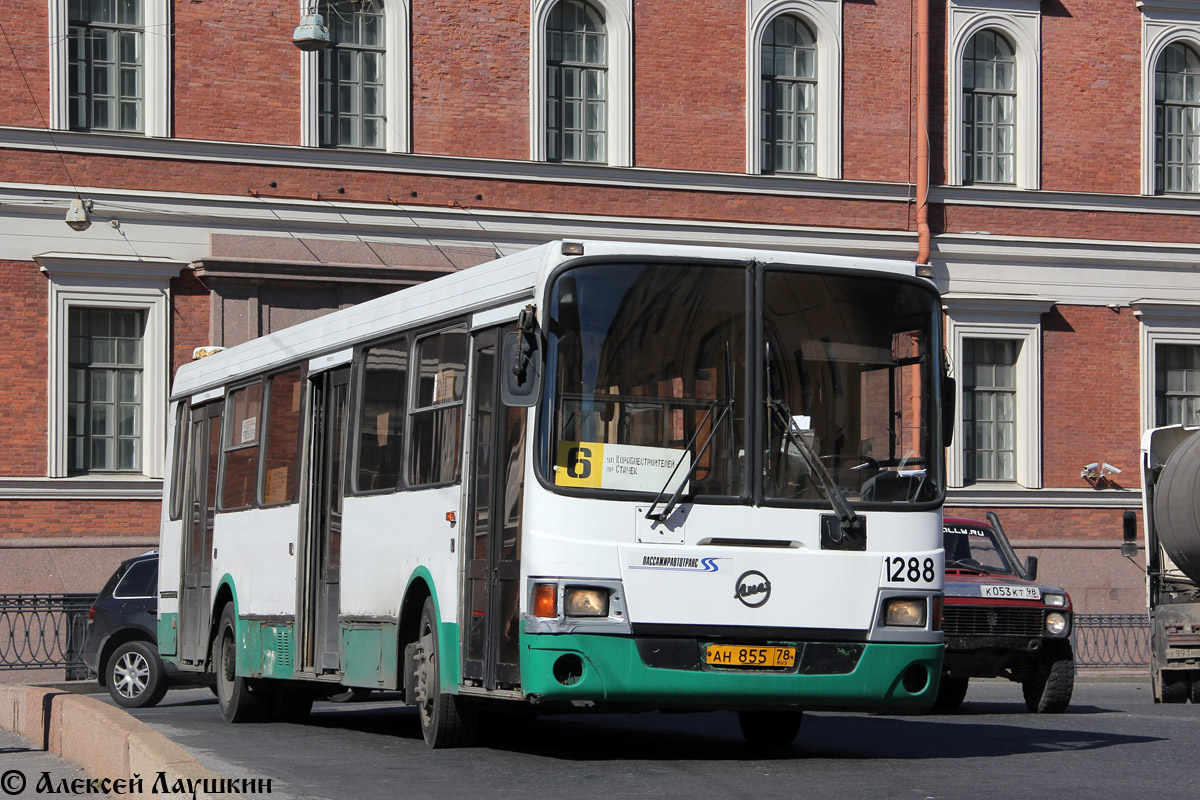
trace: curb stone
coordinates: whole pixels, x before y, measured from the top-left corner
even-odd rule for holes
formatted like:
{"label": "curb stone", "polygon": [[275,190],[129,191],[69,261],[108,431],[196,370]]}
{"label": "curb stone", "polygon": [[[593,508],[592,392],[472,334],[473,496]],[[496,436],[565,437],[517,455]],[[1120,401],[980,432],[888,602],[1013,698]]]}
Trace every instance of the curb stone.
{"label": "curb stone", "polygon": [[169,786],[177,780],[210,782],[217,786],[222,778],[202,765],[180,746],[122,710],[88,696],[45,687],[0,685],[0,727],[16,733],[41,748],[80,766],[91,778],[119,780],[141,776],[142,794],[116,795],[131,798],[185,797],[196,800],[246,800],[242,794],[197,792],[177,795],[152,793],[158,773],[164,773]]}

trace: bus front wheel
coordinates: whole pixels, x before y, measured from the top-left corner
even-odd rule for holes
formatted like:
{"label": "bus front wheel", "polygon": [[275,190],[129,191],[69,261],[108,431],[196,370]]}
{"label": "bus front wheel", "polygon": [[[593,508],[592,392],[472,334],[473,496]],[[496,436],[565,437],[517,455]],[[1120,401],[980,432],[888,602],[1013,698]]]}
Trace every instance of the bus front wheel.
{"label": "bus front wheel", "polygon": [[459,696],[443,693],[440,688],[437,617],[432,598],[426,598],[421,614],[418,639],[412,651],[412,670],[410,674],[415,683],[413,695],[415,699],[423,737],[430,748],[460,747],[469,745],[474,741],[476,730],[475,709]]}
{"label": "bus front wheel", "polygon": [[762,710],[743,710],[738,712],[738,719],[742,734],[749,745],[771,748],[780,748],[788,746],[795,740],[802,722],[802,710],[784,710],[764,709]]}
{"label": "bus front wheel", "polygon": [[263,711],[259,698],[252,695],[246,678],[236,675],[236,656],[237,646],[235,616],[232,604],[227,604],[222,611],[220,624],[213,643],[212,662],[216,675],[216,691],[222,715],[227,722],[238,723],[260,720]]}

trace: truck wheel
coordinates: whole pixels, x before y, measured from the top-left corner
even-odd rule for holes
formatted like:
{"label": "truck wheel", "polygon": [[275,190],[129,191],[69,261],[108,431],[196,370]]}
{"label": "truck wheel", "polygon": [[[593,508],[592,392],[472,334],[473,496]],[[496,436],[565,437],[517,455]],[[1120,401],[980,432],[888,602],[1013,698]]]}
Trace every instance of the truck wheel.
{"label": "truck wheel", "polygon": [[1195,670],[1191,672],[1190,691],[1190,700],[1195,705],[1200,705],[1200,671]]}
{"label": "truck wheel", "polygon": [[437,643],[437,619],[432,599],[427,597],[422,610],[419,627],[419,637],[413,653],[416,703],[423,737],[430,749],[467,746],[473,743],[477,731],[474,710],[460,696],[442,693],[440,687],[440,662]]}
{"label": "truck wheel", "polygon": [[738,712],[739,725],[744,738],[749,745],[771,748],[787,747],[795,740],[802,722],[802,711],[790,710],[743,710]]}
{"label": "truck wheel", "polygon": [[1074,672],[1075,667],[1071,650],[1068,646],[1062,650],[1048,652],[1044,660],[1040,660],[1036,674],[1022,683],[1023,694],[1027,706],[1032,713],[1062,713],[1069,705],[1073,690]]}
{"label": "truck wheel", "polygon": [[1162,671],[1161,676],[1161,703],[1180,704],[1187,702],[1189,694],[1189,686],[1188,673],[1181,671]]}
{"label": "truck wheel", "polygon": [[247,678],[236,676],[236,629],[233,605],[227,603],[222,613],[219,627],[213,643],[212,662],[216,675],[216,691],[222,715],[227,722],[238,723],[261,720],[263,708],[259,697],[252,695]]}
{"label": "truck wheel", "polygon": [[950,710],[959,707],[964,700],[968,689],[969,677],[963,677],[941,676],[937,697],[933,707],[938,710]]}

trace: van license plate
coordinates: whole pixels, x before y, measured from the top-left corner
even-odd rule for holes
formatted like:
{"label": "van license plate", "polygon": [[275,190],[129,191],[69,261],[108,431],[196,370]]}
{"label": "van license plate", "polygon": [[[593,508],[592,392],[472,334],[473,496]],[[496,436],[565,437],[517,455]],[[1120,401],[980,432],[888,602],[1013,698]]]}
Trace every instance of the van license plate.
{"label": "van license plate", "polygon": [[705,660],[708,665],[728,667],[791,667],[795,666],[796,647],[767,646],[713,645],[708,645],[705,652]]}

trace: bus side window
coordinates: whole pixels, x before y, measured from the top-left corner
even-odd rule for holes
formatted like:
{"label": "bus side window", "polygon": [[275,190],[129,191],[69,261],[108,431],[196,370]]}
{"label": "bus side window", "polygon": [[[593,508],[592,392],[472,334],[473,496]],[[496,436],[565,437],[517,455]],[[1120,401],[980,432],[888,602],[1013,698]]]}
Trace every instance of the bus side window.
{"label": "bus side window", "polygon": [[451,484],[458,479],[460,466],[468,334],[465,326],[427,336],[417,341],[415,358],[418,371],[415,402],[410,414],[412,422],[408,475],[410,486]]}
{"label": "bus side window", "polygon": [[399,487],[403,452],[404,407],[408,356],[406,338],[402,337],[396,340],[369,348],[364,353],[360,396],[361,408],[358,427],[358,440],[355,489],[359,492],[394,490]]}
{"label": "bus side window", "polygon": [[253,506],[256,498],[261,415],[262,411],[262,382],[230,391],[226,407],[229,418],[224,439],[224,466],[221,488],[220,510],[235,510]]}
{"label": "bus side window", "polygon": [[301,431],[301,417],[302,375],[299,367],[273,376],[268,380],[266,427],[263,445],[263,505],[270,505],[291,503],[295,498],[296,474],[299,463],[299,447]]}
{"label": "bus side window", "polygon": [[174,521],[182,519],[182,511],[186,472],[189,427],[186,423],[186,413],[188,409],[188,404],[186,400],[177,404],[173,444],[170,490],[169,518]]}

